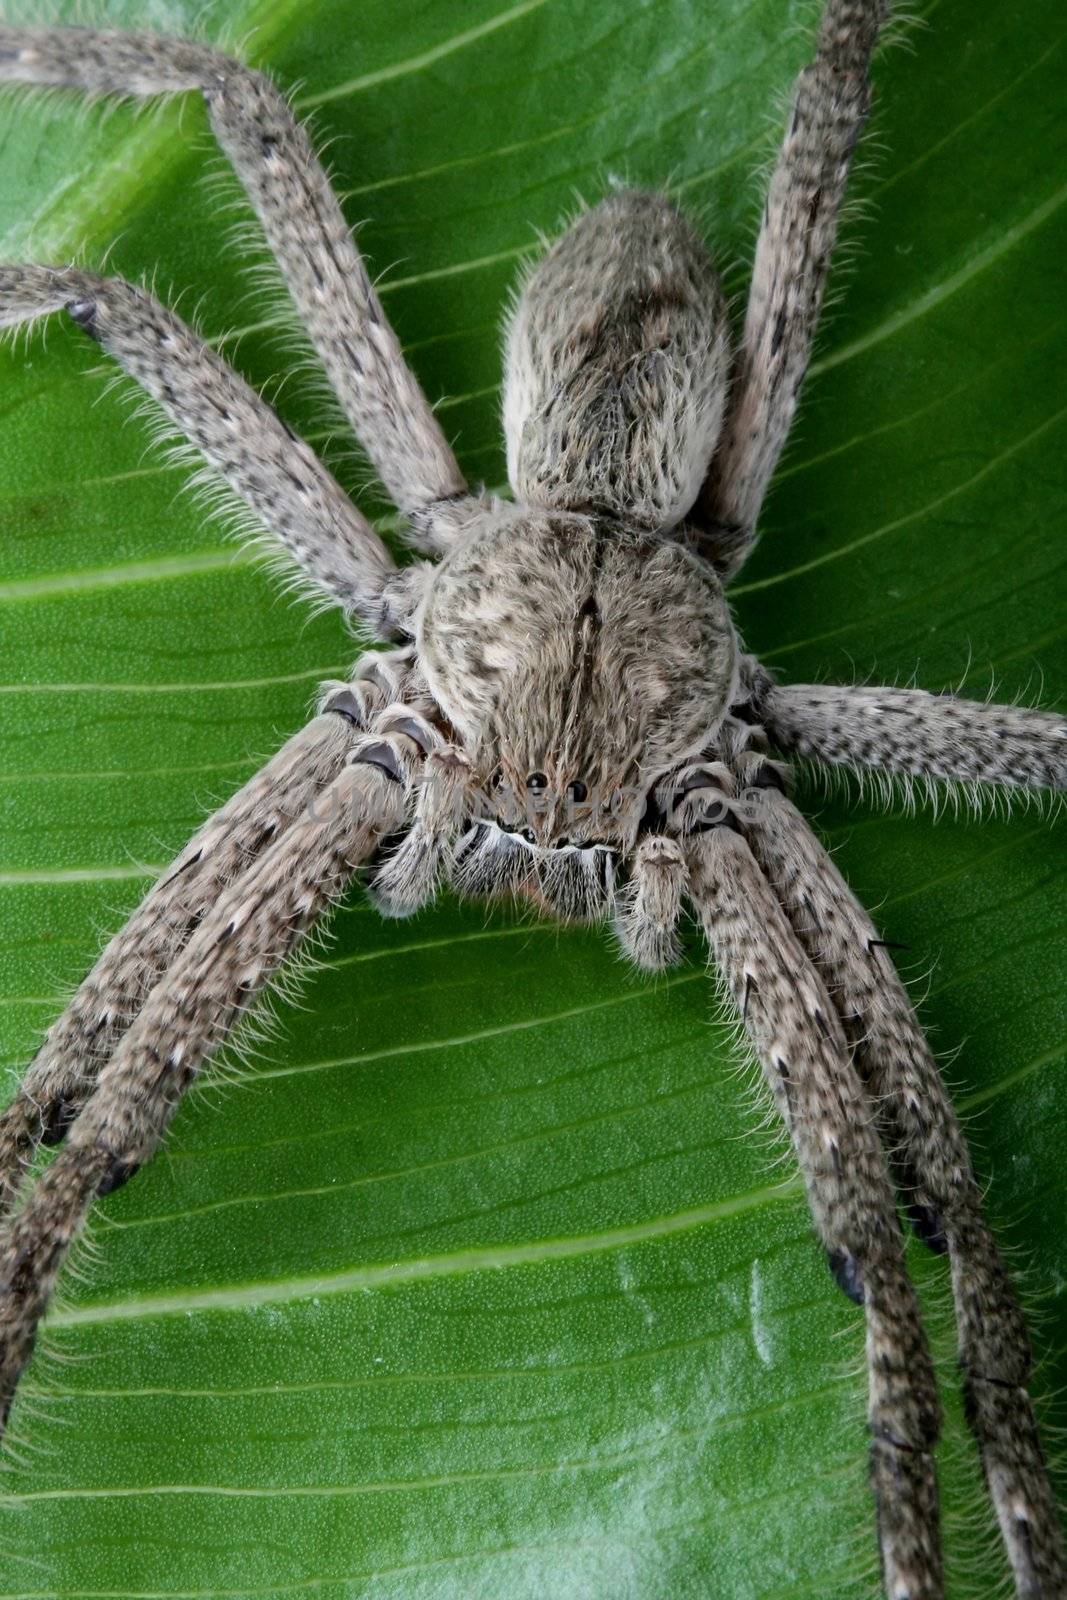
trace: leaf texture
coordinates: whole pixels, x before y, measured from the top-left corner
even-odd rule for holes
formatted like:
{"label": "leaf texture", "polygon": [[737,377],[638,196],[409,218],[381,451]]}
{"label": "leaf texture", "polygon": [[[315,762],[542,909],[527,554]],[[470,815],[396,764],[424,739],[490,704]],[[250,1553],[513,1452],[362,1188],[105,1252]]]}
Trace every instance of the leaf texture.
{"label": "leaf texture", "polygon": [[[99,1213],[16,1407],[0,1517],[0,1596],[580,1600],[762,1600],[871,1594],[876,1556],[865,1479],[860,1325],[826,1273],[799,1190],[731,1058],[694,937],[687,963],[655,984],[626,973],[600,936],[447,903],[409,923],[385,923],[354,894],[300,1008],[280,1005],[276,1039],[183,1107],[163,1155]],[[877,678],[1063,703],[1065,540],[1063,16],[1050,0],[923,0],[917,19],[877,63],[879,97],[827,324],[758,550],[734,592],[744,638],[787,680]],[[333,616],[306,619],[198,508],[76,330],[57,324],[0,352],[0,1054],[12,1084],[62,994],[201,815],[300,722],[317,679],[344,671],[357,647]],[[498,403],[500,314],[521,259],[576,203],[619,181],[666,184],[704,223],[738,307],[788,83],[808,52],[815,11],[783,0],[377,0],[235,5],[107,1],[107,22],[243,39],[248,58],[299,86],[408,353],[473,479],[504,482]],[[1067,1382],[1063,842],[1036,812],[982,821],[893,815],[826,797],[810,782],[804,792],[852,882],[896,942],[970,1129],[991,1212],[1024,1272],[1046,1397]],[[387,516],[288,330],[276,296],[246,276],[250,222],[194,103],[87,113],[72,99],[0,99],[0,258],[95,262],[155,282],[231,356],[319,446],[364,507]],[[993,1597],[1003,1578],[955,1395],[945,1266],[914,1248],[950,1406],[941,1461],[953,1599]]]}

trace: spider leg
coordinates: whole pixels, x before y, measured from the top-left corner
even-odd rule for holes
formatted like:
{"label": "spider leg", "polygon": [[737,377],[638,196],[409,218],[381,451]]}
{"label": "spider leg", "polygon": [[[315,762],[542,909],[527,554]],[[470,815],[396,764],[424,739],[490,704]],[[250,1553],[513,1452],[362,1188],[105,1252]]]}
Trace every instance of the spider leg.
{"label": "spider leg", "polygon": [[90,1091],[97,1075],[150,992],[229,881],[292,823],[320,790],[337,775],[352,744],[352,728],[339,716],[323,714],[297,733],[230,801],[201,827],[147,895],[125,926],[113,937],[56,1022],[49,1029],[14,1098],[0,1116],[0,1212],[7,1212],[15,1204],[25,1168],[40,1144],[58,1144]]}
{"label": "spider leg", "polygon": [[750,552],[763,499],[792,422],[817,323],[853,152],[871,108],[870,61],[881,29],[890,12],[890,0],[827,0],[820,24],[815,60],[802,70],[796,81],[790,118],[770,184],[757,243],[743,336],[726,423],[706,481],[689,518],[700,549],[728,582]]}
{"label": "spider leg", "polygon": [[[351,685],[326,686],[321,714],[293,736],[231,799],[205,822],[154,885],[123,928],[115,934],[43,1040],[12,1101],[0,1114],[0,1220],[15,1206],[26,1168],[40,1146],[60,1143],[94,1085],[97,1076],[154,987],[227,886],[304,814],[342,769],[358,733],[400,688],[400,681],[384,686],[364,677]],[[373,658],[367,669],[382,671]]]}
{"label": "spider leg", "polygon": [[891,1180],[864,1089],[849,1061],[844,1032],[819,974],[804,951],[743,836],[722,824],[686,840],[690,893],[723,982],[738,1009],[789,1132],[802,1171],[813,1218],[840,1287],[865,1307],[871,1461],[886,1595],[892,1600],[939,1600],[943,1593],[937,1487],[932,1453],[939,1431],[939,1407],[933,1370],[914,1289],[907,1275]]}
{"label": "spider leg", "polygon": [[152,991],[102,1071],[94,1089],[69,1129],[65,1146],[40,1177],[9,1227],[0,1255],[0,1420],[5,1419],[58,1273],[95,1197],[123,1184],[155,1152],[180,1101],[207,1059],[224,1041],[307,930],[339,896],[356,870],[404,820],[409,780],[423,753],[409,734],[376,729],[356,742],[344,767],[318,799],[223,892]]}
{"label": "spider leg", "polygon": [[872,922],[799,811],[775,788],[763,788],[744,810],[745,832],[808,953],[822,973],[854,1042],[853,1053],[893,1153],[903,1194],[916,1230],[936,1250],[949,1252],[967,1411],[1020,1595],[1034,1598],[1067,1595],[1067,1567],[1059,1518],[1026,1388],[1031,1365],[1030,1346],[1022,1315],[983,1211],[965,1139],[935,1062],[904,987]]}
{"label": "spider leg", "polygon": [[145,292],[121,280],[101,278],[70,267],[0,266],[0,328],[64,309],[158,403],[182,436],[188,439],[327,594],[380,632],[391,625],[382,596],[396,567],[384,544],[312,451],[229,366],[170,311]]}
{"label": "spider leg", "polygon": [[95,94],[134,96],[201,91],[215,135],[250,198],[300,316],[348,418],[394,503],[421,523],[428,546],[433,542],[428,523],[433,503],[464,496],[468,485],[388,322],[326,174],[286,100],[269,78],[204,45],[146,32],[0,27],[0,81],[69,87]]}
{"label": "spider leg", "polygon": [[882,770],[913,777],[1060,790],[1067,789],[1067,717],[1016,706],[975,702],[915,689],[769,684],[760,695],[760,714],[769,737],[784,751],[833,765]]}

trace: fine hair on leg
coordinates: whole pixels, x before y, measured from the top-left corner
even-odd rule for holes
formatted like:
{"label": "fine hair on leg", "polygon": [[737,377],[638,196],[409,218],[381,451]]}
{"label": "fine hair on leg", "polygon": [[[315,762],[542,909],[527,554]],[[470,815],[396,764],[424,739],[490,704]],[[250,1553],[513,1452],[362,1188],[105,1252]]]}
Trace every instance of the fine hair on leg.
{"label": "fine hair on leg", "polygon": [[698,547],[727,582],[736,574],[753,545],[759,511],[791,426],[818,320],[853,153],[868,116],[871,102],[870,63],[881,29],[890,12],[890,0],[827,0],[820,24],[815,58],[797,77],[786,132],[770,182],[756,248],[742,341],[723,433],[690,519]]}
{"label": "fine hair on leg", "polygon": [[0,1114],[0,1221],[15,1203],[25,1169],[39,1146],[59,1143],[90,1092],[97,1075],[155,985],[229,883],[290,827],[339,774],[359,732],[404,683],[403,674],[378,683],[366,675],[355,684],[327,687],[321,714],[300,730],[199,829],[158,880],[123,927],[112,938],[42,1042],[12,1101]]}
{"label": "fine hair on leg", "polygon": [[353,739],[351,727],[338,716],[323,715],[301,730],[215,814],[206,821],[155,884],[125,925],[114,935],[57,1020],[49,1028],[12,1101],[0,1115],[0,1218],[15,1204],[25,1167],[40,1145],[59,1144],[93,1086],[99,1068],[109,1057],[151,990],[232,879],[250,865],[302,813],[313,796],[340,771]]}
{"label": "fine hair on leg", "polygon": [[845,1036],[823,982],[802,947],[743,837],[727,825],[694,835],[688,844],[689,891],[723,984],[737,1008],[789,1133],[803,1176],[813,1219],[840,1287],[865,1308],[871,1479],[876,1504],[884,1582],[890,1600],[939,1600],[943,1593],[937,1486],[932,1452],[939,1434],[940,1414],[935,1378],[915,1291],[908,1277],[890,1175],[865,1092],[849,1058]]}
{"label": "fine hair on leg", "polygon": [[70,1126],[64,1147],[41,1175],[8,1228],[0,1253],[0,1419],[5,1420],[59,1271],[95,1197],[116,1189],[154,1154],[178,1105],[210,1056],[248,1012],[266,984],[309,929],[344,889],[356,869],[404,819],[408,775],[422,752],[402,734],[380,739],[364,736],[341,771],[316,802],[228,886],[153,989],[101,1072],[84,1106]]}
{"label": "fine hair on leg", "polygon": [[326,174],[304,129],[270,78],[205,45],[152,33],[109,30],[0,27],[0,81],[67,87],[96,95],[137,96],[200,91],[215,135],[248,193],[300,316],[346,414],[391,499],[403,512],[423,512],[435,502],[464,495],[467,485],[430,406],[407,365]]}
{"label": "fine hair on leg", "polygon": [[1015,788],[1067,789],[1067,717],[1022,706],[979,702],[907,688],[802,684],[780,686],[770,683],[761,699],[760,709],[768,735],[784,751],[825,764],[859,770],[867,768],[922,780],[1005,785]]}
{"label": "fine hair on leg", "polygon": [[312,451],[216,353],[170,311],[145,292],[119,279],[101,278],[78,269],[0,265],[0,327],[13,325],[64,309],[158,403],[183,439],[189,441],[327,596],[379,632],[385,619],[383,593],[395,565],[382,541]]}
{"label": "fine hair on leg", "polygon": [[822,974],[852,1045],[852,1055],[890,1147],[901,1197],[918,1235],[935,1251],[949,1253],[966,1415],[981,1452],[984,1475],[1021,1596],[1062,1595],[1067,1577],[1062,1529],[1027,1390],[1031,1359],[1026,1326],[995,1241],[985,1218],[968,1148],[940,1072],[885,943],[805,819],[782,792],[765,788],[745,811],[745,831],[803,946]]}

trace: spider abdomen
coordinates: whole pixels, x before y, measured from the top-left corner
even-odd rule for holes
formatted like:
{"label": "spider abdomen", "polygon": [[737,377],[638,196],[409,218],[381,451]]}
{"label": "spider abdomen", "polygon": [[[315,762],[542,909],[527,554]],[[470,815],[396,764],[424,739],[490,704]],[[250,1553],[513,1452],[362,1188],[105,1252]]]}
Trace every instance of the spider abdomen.
{"label": "spider abdomen", "polygon": [[726,312],[719,282],[705,247],[683,216],[660,194],[622,190],[579,216],[534,270],[519,295],[508,330],[504,414],[510,481],[518,496],[534,503],[574,510],[595,509],[650,531],[671,528],[688,512],[705,477],[721,428],[730,358]]}

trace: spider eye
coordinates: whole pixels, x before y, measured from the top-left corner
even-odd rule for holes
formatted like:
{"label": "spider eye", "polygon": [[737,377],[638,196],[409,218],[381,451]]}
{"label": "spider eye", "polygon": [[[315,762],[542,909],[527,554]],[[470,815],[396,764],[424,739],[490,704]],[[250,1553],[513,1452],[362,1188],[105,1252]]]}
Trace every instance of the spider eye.
{"label": "spider eye", "polygon": [[569,840],[567,836],[559,836],[555,842],[555,848],[560,849],[567,848],[569,844]]}
{"label": "spider eye", "polygon": [[527,787],[531,792],[540,793],[547,789],[548,785],[548,779],[546,774],[540,771],[536,771],[528,775],[526,782]]}
{"label": "spider eye", "polygon": [[536,834],[530,827],[522,830],[521,836],[527,843],[532,845],[536,843]]}
{"label": "spider eye", "polygon": [[586,784],[580,780],[576,780],[567,785],[567,794],[570,799],[576,803],[581,803],[585,801],[588,795],[588,790]]}

